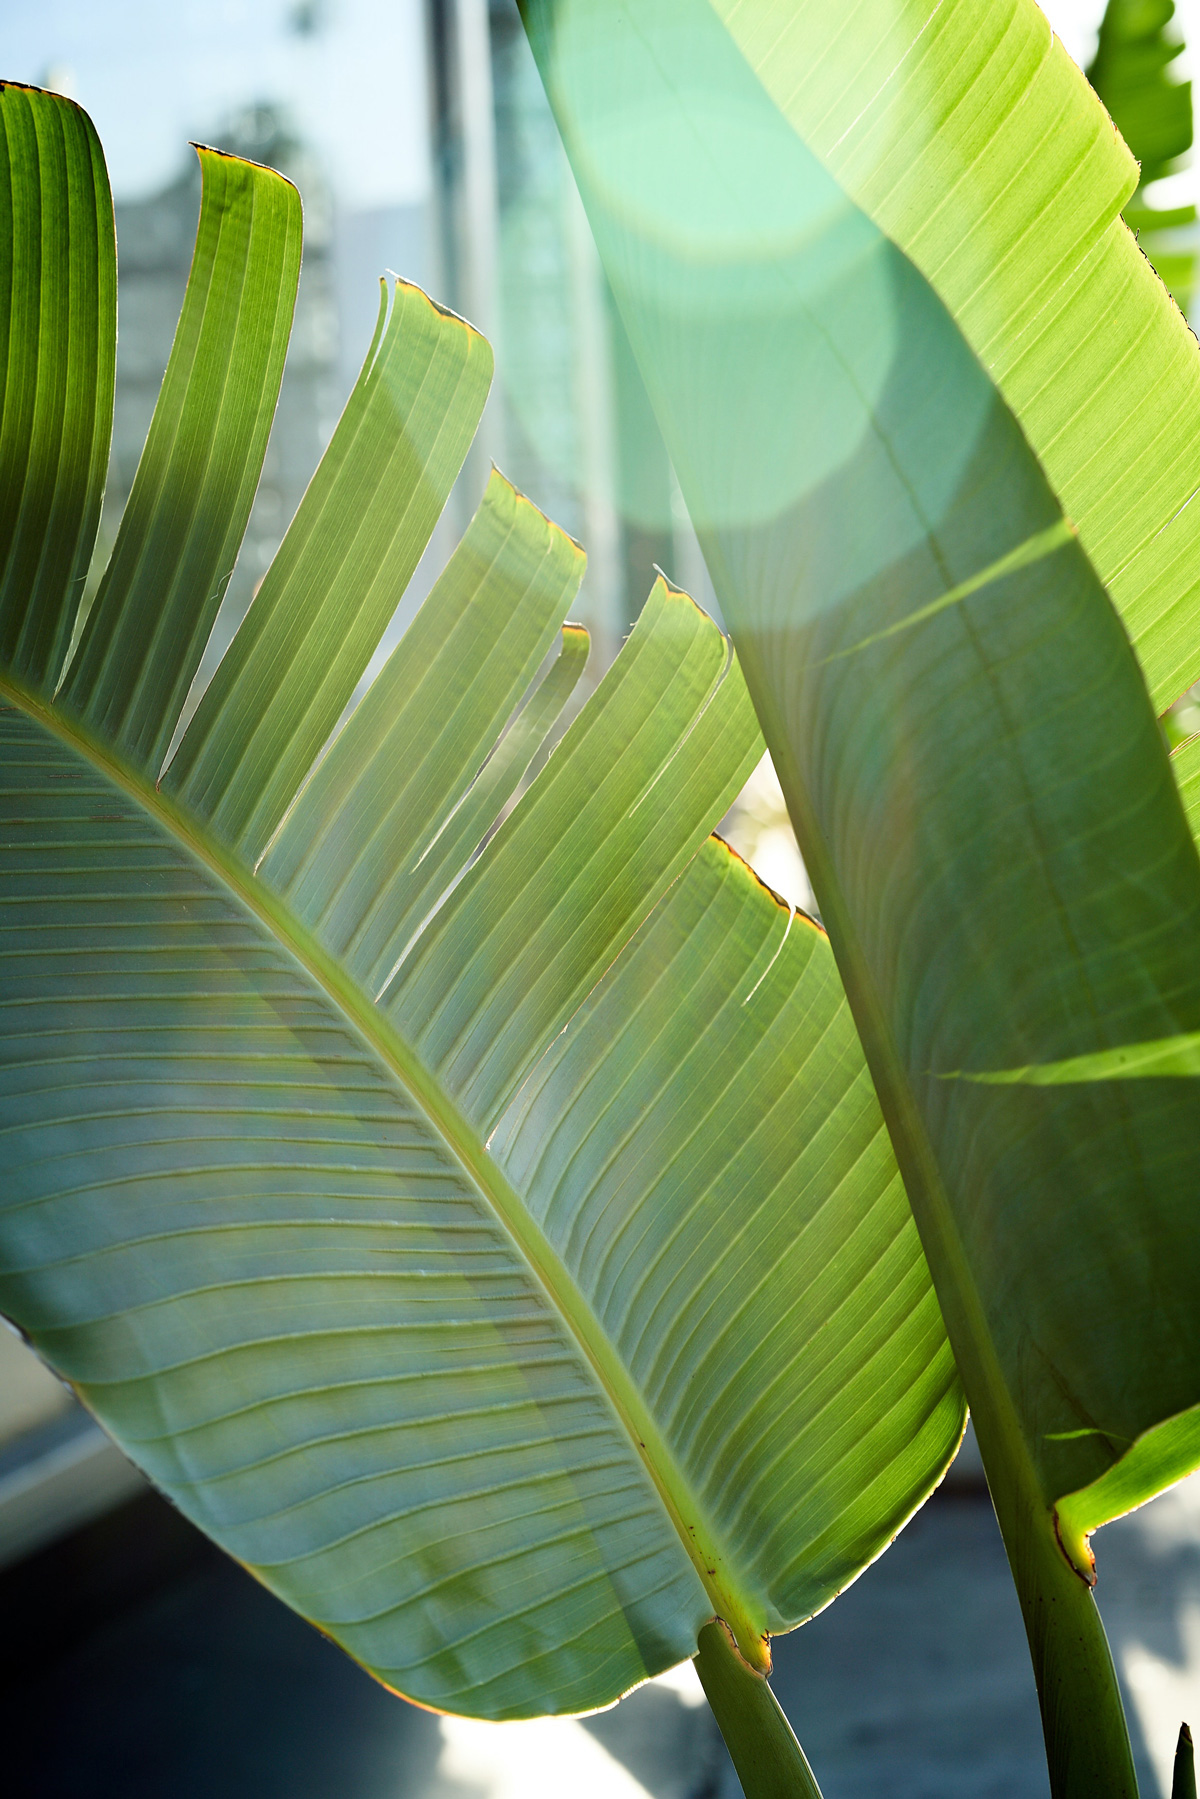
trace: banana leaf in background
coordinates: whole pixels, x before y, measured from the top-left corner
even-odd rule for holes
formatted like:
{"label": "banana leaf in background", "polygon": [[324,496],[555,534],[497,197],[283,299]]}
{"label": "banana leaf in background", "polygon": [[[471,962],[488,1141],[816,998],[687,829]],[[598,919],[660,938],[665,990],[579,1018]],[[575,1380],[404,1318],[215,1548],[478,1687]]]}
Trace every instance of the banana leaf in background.
{"label": "banana leaf in background", "polygon": [[[1195,1177],[1200,1105],[1185,1056],[1163,1077],[1129,1048],[1200,1032],[1200,870],[1141,668],[1102,581],[1108,574],[1145,666],[1172,697],[1200,666],[1195,519],[1172,509],[1199,484],[1196,344],[1116,214],[1133,187],[1133,167],[1090,91],[1032,5],[869,3],[847,16],[805,0],[529,0],[526,22],[608,273],[674,461],[778,772],[871,1066],[962,1373],[1028,1628],[1055,1795],[1131,1794],[1135,1783],[1111,1663],[1090,1594],[1089,1531],[1200,1463],[1200,1245]],[[1076,184],[1054,207],[1040,205],[1066,168]],[[1117,421],[1112,403],[1134,383],[1140,403]]]}
{"label": "banana leaf in background", "polygon": [[498,474],[414,625],[331,747],[329,738],[413,571],[470,444],[492,376],[485,340],[402,282],[386,298],[359,383],[280,551],[176,749],[171,743],[252,503],[286,350],[300,254],[299,199],[273,172],[207,150],[196,255],[171,362],[113,554],[86,620],[76,612],[95,536],[111,421],[115,320],[113,219],[102,155],[87,117],[67,100],[11,85],[0,90],[0,367],[4,384],[0,615],[0,1134],[0,1304],[150,1478],[200,1527],[390,1686],[428,1706],[495,1719],[598,1707],[698,1649],[718,1710],[727,1700],[813,1789],[765,1685],[769,1636],[820,1609],[883,1548],[941,1475],[962,1436],[962,1393],[892,1152],[827,940],[709,833],[763,750],[740,670],[717,626],[660,580],[618,659],[527,788],[585,662],[586,634],[565,623],[584,555]]}
{"label": "banana leaf in background", "polygon": [[1155,205],[1147,192],[1159,179],[1173,172],[1193,144],[1192,84],[1171,78],[1170,65],[1184,49],[1183,40],[1169,31],[1175,16],[1174,0],[1109,0],[1099,31],[1096,53],[1086,73],[1140,167],[1139,187],[1122,214],[1185,316],[1189,311],[1194,283],[1197,214],[1194,203],[1170,208]]}

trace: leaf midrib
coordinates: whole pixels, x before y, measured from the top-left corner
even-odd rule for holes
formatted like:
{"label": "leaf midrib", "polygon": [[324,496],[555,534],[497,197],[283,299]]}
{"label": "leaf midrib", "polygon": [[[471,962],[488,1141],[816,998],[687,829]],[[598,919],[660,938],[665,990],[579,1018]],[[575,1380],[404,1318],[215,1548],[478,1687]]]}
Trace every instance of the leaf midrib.
{"label": "leaf midrib", "polygon": [[744,1659],[759,1672],[769,1672],[771,1658],[765,1620],[664,1440],[653,1417],[574,1278],[455,1103],[410,1048],[299,920],[187,812],[147,781],[83,726],[7,673],[0,673],[0,694],[89,763],[154,820],[267,928],[272,941],[295,961],[358,1038],[421,1110],[499,1222],[551,1309],[585,1357],[635,1457],[645,1469],[675,1532],[718,1616],[727,1624]]}
{"label": "leaf midrib", "polygon": [[[787,797],[803,814],[805,855],[823,898],[826,922],[837,945],[839,969],[910,1199],[916,1191],[924,1201],[917,1219],[928,1261],[941,1264],[936,1293],[943,1312],[956,1311],[960,1328],[951,1334],[957,1361],[969,1371],[964,1381],[984,1443],[988,1479],[998,1511],[1007,1515],[1006,1497],[1026,1514],[1053,1528],[1054,1512],[1041,1487],[991,1333],[983,1302],[926,1129],[846,904],[831,857],[794,757],[786,756]],[[1086,1578],[1063,1553],[1063,1559],[1086,1585]]]}

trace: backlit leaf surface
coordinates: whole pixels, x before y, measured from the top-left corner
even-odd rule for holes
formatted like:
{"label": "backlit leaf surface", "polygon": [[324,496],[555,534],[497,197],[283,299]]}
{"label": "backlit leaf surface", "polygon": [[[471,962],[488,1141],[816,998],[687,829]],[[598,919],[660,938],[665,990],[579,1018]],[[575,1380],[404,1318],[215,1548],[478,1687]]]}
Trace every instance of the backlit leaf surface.
{"label": "backlit leaf surface", "polygon": [[930,282],[1013,411],[1134,641],[1153,698],[1160,711],[1200,676],[1200,511],[1191,503],[1200,486],[1200,350],[1120,214],[1138,185],[1138,166],[1035,0],[860,0],[851,8],[830,7],[821,0],[711,0],[739,47],[805,145]]}
{"label": "backlit leaf surface", "polygon": [[[1103,1639],[1068,1564],[1090,1576],[1085,1531],[1148,1495],[1200,1457],[1200,1233],[1196,1228],[1197,1103],[1189,1079],[984,1080],[972,1077],[1090,1058],[1200,1032],[1200,868],[1138,662],[1099,577],[1006,402],[931,285],[829,173],[834,113],[867,154],[871,122],[854,88],[858,58],[876,71],[881,106],[912,8],[857,8],[853,17],[765,0],[737,0],[729,32],[707,0],[647,0],[635,6],[548,0],[529,9],[530,34],[776,766],[877,1084],[968,1392],[1039,1669],[1057,1793],[1129,1792],[1133,1774]],[[946,220],[957,219],[960,135],[979,129],[980,180],[1000,181],[999,113],[981,85],[977,110],[960,105],[941,134],[930,92],[905,100],[921,142],[890,141],[876,178],[902,188],[920,162],[923,205],[946,192]],[[912,54],[933,81],[947,31],[977,62],[996,35],[982,7],[946,6]],[[1017,295],[987,216],[994,282],[980,297],[1002,335]],[[1113,329],[1077,346],[1108,369],[1137,309],[1114,301]],[[1119,512],[1131,541],[1158,528],[1142,489],[1125,483]],[[795,126],[834,64],[842,54],[814,152]],[[1175,465],[1158,438],[1151,468],[1174,481]],[[1106,1718],[1096,1714],[1091,1669],[1113,1699]],[[1175,1434],[1167,1457],[1146,1447],[1167,1424]],[[1014,217],[1008,225],[1017,264],[1029,249]],[[1121,417],[1122,444],[1137,443],[1138,420]],[[1037,156],[1036,111],[1019,144]],[[979,44],[967,46],[966,16],[980,20]]]}
{"label": "backlit leaf surface", "polygon": [[[498,475],[416,622],[332,746],[321,754],[419,557],[464,456],[487,392],[491,353],[473,329],[399,283],[328,453],[233,645],[162,770],[265,439],[299,253],[298,199],[269,170],[207,157],[197,257],[175,354],[110,570],[62,682],[77,555],[45,589],[5,588],[20,624],[0,672],[0,1111],[6,1179],[0,1206],[0,1303],[179,1508],[390,1685],[428,1705],[494,1718],[595,1707],[695,1650],[698,1630],[719,1614],[761,1667],[768,1633],[806,1618],[877,1555],[944,1468],[962,1429],[961,1395],[923,1258],[826,936],[768,892],[710,831],[763,749],[739,667],[713,621],[660,580],[620,657],[524,792],[583,664],[583,633],[562,623],[582,575],[583,553]],[[0,113],[13,130],[76,134],[78,171],[23,154],[5,164],[14,271],[64,257],[92,301],[12,340],[20,381],[49,384],[64,355],[111,372],[112,232],[95,136],[68,101],[5,88]],[[94,529],[102,468],[95,414],[80,402],[62,427],[71,455],[42,455],[37,510],[18,508],[0,554],[37,567],[68,507]]]}

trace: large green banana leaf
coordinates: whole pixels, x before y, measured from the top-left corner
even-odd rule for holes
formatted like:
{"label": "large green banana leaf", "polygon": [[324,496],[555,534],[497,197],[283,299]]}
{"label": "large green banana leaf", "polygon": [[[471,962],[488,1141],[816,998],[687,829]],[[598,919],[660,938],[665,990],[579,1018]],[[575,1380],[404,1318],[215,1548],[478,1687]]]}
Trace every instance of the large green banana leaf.
{"label": "large green banana leaf", "polygon": [[[778,770],[883,1104],[959,1362],[1021,1594],[1042,1689],[1056,1792],[1127,1792],[1133,1778],[1105,1646],[1082,1580],[1092,1578],[1086,1532],[1200,1461],[1200,1253],[1195,1178],[1200,1106],[1188,1079],[975,1080],[1200,1031],[1200,869],[1138,663],[1098,575],[1006,403],[924,277],[839,186],[771,97],[820,60],[835,14],[766,0],[741,0],[732,17],[741,43],[760,45],[769,93],[708,0],[541,0],[528,13],[534,47]],[[864,8],[837,40],[848,57],[874,54]],[[929,102],[927,158],[954,158]],[[1122,495],[1139,532],[1138,494]]]}
{"label": "large green banana leaf", "polygon": [[1200,355],[1194,338],[1119,215],[1138,185],[1138,167],[1035,0],[861,0],[850,10],[814,0],[712,0],[735,40],[807,147],[933,286],[1014,412],[1134,641],[1153,699],[1160,711],[1200,676],[1200,512],[1191,502],[1200,485]]}
{"label": "large green banana leaf", "polygon": [[0,1136],[0,1305],[179,1508],[390,1685],[430,1706],[495,1718],[595,1707],[695,1650],[706,1620],[724,1618],[750,1663],[768,1665],[767,1637],[818,1610],[885,1545],[946,1466],[962,1429],[961,1391],[881,1116],[824,932],[772,896],[710,831],[762,750],[742,676],[719,629],[688,598],[660,581],[615,665],[514,804],[584,665],[585,636],[562,621],[582,576],[583,553],[498,475],[414,625],[331,747],[330,736],[412,573],[469,445],[491,379],[491,353],[474,329],[398,283],[335,436],[251,610],[163,769],[250,507],[282,368],[301,246],[298,196],[273,173],[206,150],[197,251],[170,367],[110,563],[83,626],[75,616],[97,519],[110,420],[115,322],[113,221],[101,154],[87,118],[67,101],[10,85],[0,93],[0,355],[5,483],[0,598]]}

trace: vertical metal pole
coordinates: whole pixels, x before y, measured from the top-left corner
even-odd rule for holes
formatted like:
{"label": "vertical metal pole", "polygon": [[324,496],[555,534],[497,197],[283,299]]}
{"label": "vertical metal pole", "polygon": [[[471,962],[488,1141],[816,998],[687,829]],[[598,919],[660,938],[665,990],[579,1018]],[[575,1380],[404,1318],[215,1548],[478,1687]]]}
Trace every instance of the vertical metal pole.
{"label": "vertical metal pole", "polygon": [[[467,317],[489,338],[501,366],[499,270],[499,212],[495,121],[488,0],[454,0],[453,43],[461,151],[460,225],[462,292],[459,299]],[[486,479],[489,463],[504,460],[503,397],[495,383],[467,466],[476,497]]]}
{"label": "vertical metal pole", "polygon": [[593,631],[597,667],[607,667],[619,648],[623,624],[621,534],[614,493],[615,433],[609,329],[599,259],[578,191],[564,159],[564,226],[567,244],[574,345],[574,379],[584,540],[589,562],[582,596],[586,604],[586,621]]}

